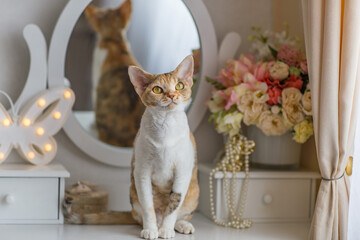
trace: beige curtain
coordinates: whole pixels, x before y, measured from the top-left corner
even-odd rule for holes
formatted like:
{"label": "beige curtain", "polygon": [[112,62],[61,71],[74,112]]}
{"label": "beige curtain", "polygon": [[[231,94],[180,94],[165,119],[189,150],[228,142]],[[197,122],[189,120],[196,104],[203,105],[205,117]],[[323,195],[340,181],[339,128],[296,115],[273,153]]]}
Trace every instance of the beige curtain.
{"label": "beige curtain", "polygon": [[352,154],[356,120],[358,115],[360,70],[359,56],[360,50],[360,0],[302,0],[306,48],[311,86],[315,137],[319,165],[322,177],[315,208],[309,238],[319,240],[336,239],[347,240],[347,228],[349,197],[349,179],[344,171],[349,158]]}

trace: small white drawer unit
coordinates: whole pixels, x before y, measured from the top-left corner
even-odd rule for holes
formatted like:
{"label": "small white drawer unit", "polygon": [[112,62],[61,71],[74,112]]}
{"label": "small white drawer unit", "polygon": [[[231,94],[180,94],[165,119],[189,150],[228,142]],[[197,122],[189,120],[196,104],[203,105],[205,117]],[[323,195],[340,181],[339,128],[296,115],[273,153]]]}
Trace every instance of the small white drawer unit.
{"label": "small white drawer unit", "polygon": [[[313,212],[315,201],[316,179],[320,179],[320,173],[302,170],[282,171],[250,169],[250,175],[246,203],[243,217],[248,218],[256,222],[269,222],[310,221]],[[211,219],[209,196],[209,174],[214,165],[207,164],[199,164],[199,170],[200,198],[199,211]],[[218,220],[223,220],[228,219],[228,212],[224,190],[224,174],[218,171],[214,176],[213,184],[214,192],[215,210]],[[240,195],[240,191],[245,176],[244,172],[238,172],[236,175],[236,202],[239,202]],[[232,174],[227,172],[226,177],[231,184]],[[234,208],[239,212],[239,205]]]}
{"label": "small white drawer unit", "polygon": [[21,164],[0,165],[0,224],[63,224],[63,216],[61,210],[61,203],[64,197],[65,181],[70,175],[63,166],[59,165],[36,166]]}

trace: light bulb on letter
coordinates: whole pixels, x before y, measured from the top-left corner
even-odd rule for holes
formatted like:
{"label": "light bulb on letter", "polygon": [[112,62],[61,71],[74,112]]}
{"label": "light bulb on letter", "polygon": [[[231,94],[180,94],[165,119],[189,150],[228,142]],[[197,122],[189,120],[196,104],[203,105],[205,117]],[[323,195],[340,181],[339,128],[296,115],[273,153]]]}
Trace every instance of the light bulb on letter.
{"label": "light bulb on letter", "polygon": [[26,118],[25,117],[22,121],[22,125],[26,127],[29,126],[30,126],[31,122],[30,119]]}
{"label": "light bulb on letter", "polygon": [[71,95],[72,95],[70,91],[65,91],[63,95],[65,99],[66,98],[67,99],[71,97]]}
{"label": "light bulb on letter", "polygon": [[42,98],[38,100],[37,103],[39,107],[41,107],[45,106],[46,102],[43,98]]}
{"label": "light bulb on letter", "polygon": [[60,112],[56,112],[53,114],[53,118],[57,120],[61,118],[61,113]]}
{"label": "light bulb on letter", "polygon": [[33,159],[35,157],[35,153],[33,152],[28,152],[27,156],[29,159]]}
{"label": "light bulb on letter", "polygon": [[39,137],[40,136],[44,134],[44,129],[40,127],[38,129],[37,127],[36,133]]}
{"label": "light bulb on letter", "polygon": [[6,127],[10,125],[11,122],[10,121],[8,118],[2,120],[2,125]]}
{"label": "light bulb on letter", "polygon": [[46,152],[50,152],[52,149],[52,148],[51,144],[45,144],[44,149]]}

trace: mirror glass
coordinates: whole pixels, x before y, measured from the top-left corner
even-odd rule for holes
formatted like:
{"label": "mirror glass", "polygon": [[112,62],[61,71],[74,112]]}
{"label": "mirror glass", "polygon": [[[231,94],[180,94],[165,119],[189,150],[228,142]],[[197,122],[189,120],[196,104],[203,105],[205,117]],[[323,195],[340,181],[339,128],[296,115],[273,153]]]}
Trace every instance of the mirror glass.
{"label": "mirror glass", "polygon": [[[92,3],[97,7],[90,10],[81,16],[75,27],[69,43],[66,59],[65,75],[69,80],[68,85],[74,90],[76,97],[74,108],[74,113],[81,126],[92,136],[108,144],[118,147],[131,147],[141,118],[143,108],[127,76],[127,66],[137,64],[150,73],[157,74],[173,71],[186,55],[194,54],[195,63],[194,83],[192,101],[196,96],[198,73],[200,66],[200,46],[199,35],[194,21],[185,4],[180,0],[103,0]],[[112,13],[105,16],[105,12],[98,9],[112,9]],[[187,109],[191,107],[190,103]]]}

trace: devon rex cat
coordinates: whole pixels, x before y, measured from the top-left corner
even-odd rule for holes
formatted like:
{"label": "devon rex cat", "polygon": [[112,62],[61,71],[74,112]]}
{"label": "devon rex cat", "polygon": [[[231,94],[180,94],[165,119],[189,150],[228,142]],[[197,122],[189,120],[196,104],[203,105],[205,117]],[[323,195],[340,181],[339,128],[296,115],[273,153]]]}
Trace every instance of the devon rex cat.
{"label": "devon rex cat", "polygon": [[171,238],[175,236],[175,230],[180,233],[191,234],[196,230],[189,221],[198,204],[199,190],[197,175],[197,161],[195,140],[189,128],[187,117],[184,110],[191,97],[191,87],[193,83],[192,73],[194,64],[192,56],[187,56],[173,72],[157,75],[153,75],[144,71],[138,67],[133,66],[129,67],[130,79],[146,108],[142,118],[139,131],[135,140],[132,167],[130,194],[130,198],[132,206],[132,212],[109,212],[82,214],[76,213],[72,211],[73,198],[66,198],[63,205],[66,222],[76,224],[133,224],[136,220],[143,228],[140,236],[146,239],[165,238]]}
{"label": "devon rex cat", "polygon": [[144,71],[138,67],[133,66],[129,68],[130,79],[146,108],[141,121],[140,128],[134,144],[134,153],[132,163],[132,171],[130,195],[132,206],[132,215],[143,227],[140,236],[146,239],[165,238],[174,238],[176,231],[187,234],[193,233],[195,229],[189,221],[198,204],[199,190],[197,175],[197,164],[195,140],[189,128],[187,117],[184,108],[191,98],[192,77],[194,65],[193,56],[187,56],[173,72],[157,75],[153,75]]}

